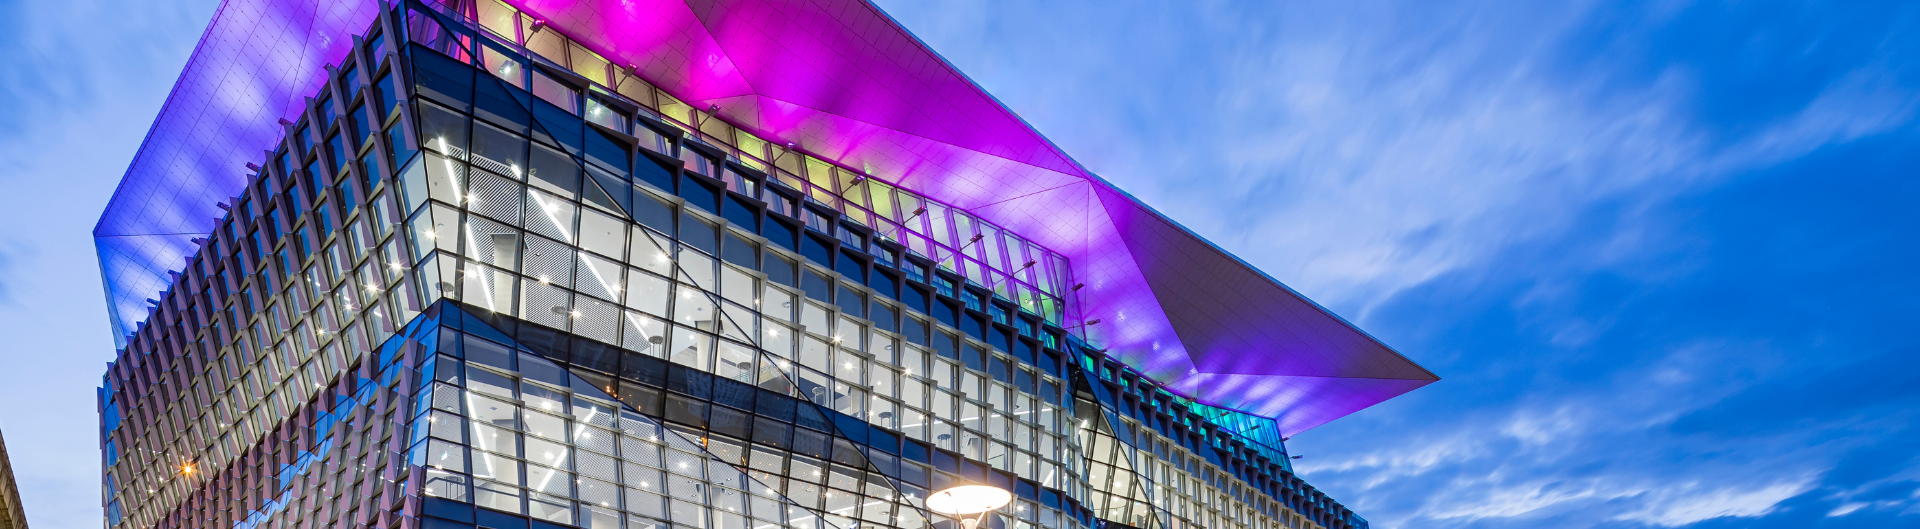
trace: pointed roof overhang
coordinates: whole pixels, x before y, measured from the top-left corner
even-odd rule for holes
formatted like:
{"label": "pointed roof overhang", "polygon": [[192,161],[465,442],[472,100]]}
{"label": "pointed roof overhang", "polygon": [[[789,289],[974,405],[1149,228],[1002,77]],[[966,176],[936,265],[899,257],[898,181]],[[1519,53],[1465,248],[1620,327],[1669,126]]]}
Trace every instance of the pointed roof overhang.
{"label": "pointed roof overhang", "polygon": [[[508,1],[699,109],[717,104],[721,117],[765,138],[796,142],[802,149],[973,213],[1068,257],[1078,282],[1083,320],[1103,321],[1085,328],[1088,340],[1197,401],[1276,418],[1289,436],[1433,382],[1437,377],[1323,308],[1180,226],[1089,172],[881,11],[863,0],[512,0]],[[209,232],[222,213],[213,205],[244,188],[244,165],[284,133],[275,119],[297,115],[303,97],[319,87],[324,66],[344,55],[351,34],[368,28],[378,9],[374,2],[317,2],[313,0],[227,0],[214,19],[94,232],[119,335],[145,316],[145,299],[168,286],[167,274],[197,250],[189,239]]]}

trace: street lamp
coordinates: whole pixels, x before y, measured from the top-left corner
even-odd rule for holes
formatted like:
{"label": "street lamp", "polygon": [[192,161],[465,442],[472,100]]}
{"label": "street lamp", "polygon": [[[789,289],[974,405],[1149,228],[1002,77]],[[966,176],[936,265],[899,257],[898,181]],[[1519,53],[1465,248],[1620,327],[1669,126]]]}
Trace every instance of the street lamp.
{"label": "street lamp", "polygon": [[926,499],[926,506],[930,511],[960,519],[964,529],[975,529],[987,514],[1011,502],[1012,496],[1009,491],[996,487],[984,485],[961,485],[933,493]]}

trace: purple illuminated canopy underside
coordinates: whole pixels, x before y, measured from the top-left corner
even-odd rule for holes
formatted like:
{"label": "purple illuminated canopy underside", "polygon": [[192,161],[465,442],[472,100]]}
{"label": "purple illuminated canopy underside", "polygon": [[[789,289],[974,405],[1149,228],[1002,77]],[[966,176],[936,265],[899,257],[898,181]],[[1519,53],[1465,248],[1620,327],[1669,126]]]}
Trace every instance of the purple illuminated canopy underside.
{"label": "purple illuminated canopy underside", "polygon": [[[618,64],[637,66],[639,75],[699,109],[718,104],[720,116],[764,138],[797,143],[802,149],[963,209],[1067,256],[1079,283],[1084,318],[1103,322],[1086,328],[1089,340],[1141,371],[1200,401],[1278,419],[1282,433],[1291,435],[1436,381],[1435,376],[1329,312],[1169,220],[1086,170],[874,6],[862,0],[509,0]],[[284,134],[277,118],[297,118],[304,97],[320,87],[325,66],[343,57],[353,34],[368,28],[379,7],[372,1],[225,0],[94,231],[118,336],[146,317],[145,299],[164,289],[196,248],[188,239],[209,233],[222,213],[215,205],[244,189],[245,165]]]}

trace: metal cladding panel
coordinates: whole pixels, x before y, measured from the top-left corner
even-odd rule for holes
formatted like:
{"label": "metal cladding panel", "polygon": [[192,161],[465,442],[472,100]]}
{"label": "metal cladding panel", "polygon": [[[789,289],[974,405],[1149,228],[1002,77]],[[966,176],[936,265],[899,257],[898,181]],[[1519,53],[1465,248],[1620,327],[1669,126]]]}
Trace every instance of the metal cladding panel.
{"label": "metal cladding panel", "polygon": [[1283,434],[1302,431],[1436,381],[1437,377],[1329,312],[1126,196],[1104,188],[1099,194],[1147,282],[1162,306],[1194,369],[1184,376],[1167,375],[1171,385],[1210,404],[1276,418]]}
{"label": "metal cladding panel", "polygon": [[[720,44],[695,15],[692,8],[682,0],[618,0],[608,1],[556,0],[508,2],[528,12],[536,13],[554,27],[560,28],[565,34],[601,52],[617,65],[638,66],[642,77],[664,87],[671,87],[670,93],[683,100],[696,101],[750,95],[755,93]],[[622,53],[604,53],[609,50],[622,50]]]}
{"label": "metal cladding panel", "polygon": [[[1296,433],[1438,379],[1329,312],[1182,228],[1090,173],[875,7],[862,0],[507,0],[698,109],[717,106],[719,116],[762,137],[782,142],[968,211],[1068,257],[1082,288],[1079,321],[1102,320],[1084,329],[1089,339],[1135,367],[1204,402],[1280,418],[1283,433]],[[132,238],[208,232],[219,213],[212,204],[241,189],[245,175],[238,169],[283,134],[273,118],[298,114],[299,100],[318,86],[320,65],[343,54],[345,34],[366,27],[375,9],[373,2],[322,5],[308,0],[228,0],[205,37],[96,231],[119,334],[145,313],[143,300],[164,286],[165,270],[178,268],[193,247],[176,241],[129,243]]]}
{"label": "metal cladding panel", "polygon": [[226,0],[219,8],[94,229],[114,335],[119,342],[145,318],[148,298],[156,298],[170,283],[167,272],[181,270],[198,246],[190,239],[207,236],[226,213],[215,205],[241,192],[249,180],[246,162],[262,162],[262,153],[286,134],[279,118],[296,119],[305,109],[305,98],[319,89],[326,77],[325,65],[336,62],[352,47],[352,35],[365,31],[378,12],[377,2],[334,2],[315,0]]}

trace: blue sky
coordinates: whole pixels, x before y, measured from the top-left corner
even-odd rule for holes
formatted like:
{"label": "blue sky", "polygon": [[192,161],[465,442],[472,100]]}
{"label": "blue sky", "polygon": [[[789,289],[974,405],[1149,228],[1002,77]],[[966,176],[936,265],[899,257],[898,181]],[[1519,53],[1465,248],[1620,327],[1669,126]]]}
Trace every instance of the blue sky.
{"label": "blue sky", "polygon": [[38,1],[0,0],[0,425],[20,486],[30,525],[38,529],[98,529],[101,525],[99,451],[95,391],[114,352],[90,231],[215,7],[211,2],[80,0]]}
{"label": "blue sky", "polygon": [[[1920,341],[1908,327],[1919,316],[1919,183],[1920,5],[1891,2],[1252,2],[987,2],[882,0],[883,7],[1092,170],[1353,321],[1445,378],[1440,383],[1294,438],[1305,477],[1383,528],[1920,527]],[[213,8],[212,2],[0,2],[0,183],[0,403],[0,418],[35,528],[98,528],[97,455],[92,391],[112,350],[88,232]]]}

